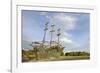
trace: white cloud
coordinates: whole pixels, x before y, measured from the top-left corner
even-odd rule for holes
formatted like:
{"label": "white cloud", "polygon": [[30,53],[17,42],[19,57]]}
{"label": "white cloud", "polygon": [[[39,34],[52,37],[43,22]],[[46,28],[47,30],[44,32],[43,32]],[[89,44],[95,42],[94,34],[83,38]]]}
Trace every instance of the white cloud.
{"label": "white cloud", "polygon": [[58,26],[62,27],[63,29],[70,30],[74,29],[76,24],[77,18],[74,17],[69,15],[66,15],[62,13],[58,14],[57,14],[51,17],[53,18],[51,19],[53,23],[57,25],[58,23],[59,25]]}
{"label": "white cloud", "polygon": [[61,40],[62,43],[72,43],[72,40],[69,39],[65,37],[62,37]]}
{"label": "white cloud", "polygon": [[45,16],[51,24],[53,24],[57,26],[55,27],[60,27],[64,30],[73,30],[75,28],[77,19],[76,17],[64,14],[65,13],[57,13],[50,16],[49,14],[49,17],[47,12],[42,12],[39,14],[44,15],[45,15]]}

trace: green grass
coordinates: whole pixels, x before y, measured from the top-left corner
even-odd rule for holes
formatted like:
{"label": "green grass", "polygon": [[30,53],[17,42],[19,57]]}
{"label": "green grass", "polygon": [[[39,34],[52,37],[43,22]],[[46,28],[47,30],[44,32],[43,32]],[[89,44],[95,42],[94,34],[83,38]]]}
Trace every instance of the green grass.
{"label": "green grass", "polygon": [[27,61],[30,62],[37,62],[50,61],[63,61],[67,60],[65,61],[72,60],[89,60],[90,58],[90,56],[61,56],[58,58],[51,57],[48,59],[44,59],[32,60]]}

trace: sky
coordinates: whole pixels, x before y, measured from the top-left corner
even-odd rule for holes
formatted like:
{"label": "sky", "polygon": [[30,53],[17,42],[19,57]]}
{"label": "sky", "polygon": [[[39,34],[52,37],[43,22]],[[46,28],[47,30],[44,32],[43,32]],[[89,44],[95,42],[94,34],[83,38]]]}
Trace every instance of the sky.
{"label": "sky", "polygon": [[33,42],[37,41],[41,41],[43,40],[45,24],[48,22],[49,22],[48,25],[48,30],[46,36],[46,41],[50,41],[50,35],[51,25],[56,25],[54,26],[55,32],[53,34],[53,40],[56,41],[57,41],[57,29],[61,28],[60,33],[61,31],[60,40],[60,44],[64,46],[65,47],[64,50],[65,52],[74,51],[84,51],[89,52],[90,50],[90,46],[89,48],[90,44],[90,15],[89,13],[85,13],[71,12],[61,12],[45,11],[41,11],[27,10],[23,10],[21,11],[22,23],[22,48],[26,49],[30,49],[33,48],[29,45]]}

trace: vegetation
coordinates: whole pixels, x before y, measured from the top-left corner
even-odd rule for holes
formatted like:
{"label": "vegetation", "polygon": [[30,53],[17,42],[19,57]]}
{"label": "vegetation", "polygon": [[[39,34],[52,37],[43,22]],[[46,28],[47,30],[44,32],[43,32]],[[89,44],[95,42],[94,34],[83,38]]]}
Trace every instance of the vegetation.
{"label": "vegetation", "polygon": [[63,47],[59,47],[56,45],[57,46],[53,46],[46,48],[48,47],[35,47],[31,50],[22,50],[22,62],[35,61],[52,61],[65,60],[76,60],[89,59],[90,58],[90,54],[86,52],[67,52],[64,54],[63,50],[64,48]]}
{"label": "vegetation", "polygon": [[67,52],[66,51],[65,56],[90,56],[90,54],[86,52]]}

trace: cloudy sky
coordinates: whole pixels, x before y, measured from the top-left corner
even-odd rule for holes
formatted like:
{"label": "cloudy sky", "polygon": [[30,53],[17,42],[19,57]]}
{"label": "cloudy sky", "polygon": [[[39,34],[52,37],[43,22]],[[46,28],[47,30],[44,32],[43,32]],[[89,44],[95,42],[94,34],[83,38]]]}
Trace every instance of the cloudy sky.
{"label": "cloudy sky", "polygon": [[42,11],[26,10],[22,10],[22,47],[25,48],[29,48],[29,49],[31,48],[30,43],[31,45],[31,42],[37,41],[41,41],[43,40],[44,30],[45,23],[49,22],[48,26],[49,30],[47,31],[46,40],[49,41],[50,41],[50,33],[51,27],[49,27],[53,24],[55,25],[54,30],[55,28],[55,32],[53,34],[53,40],[56,41],[57,41],[57,35],[56,37],[57,31],[57,29],[60,28],[61,30],[60,43],[65,47],[64,50],[65,51],[85,51],[89,52],[90,48],[89,50],[90,32],[90,14],[88,13],[83,13],[67,12],[52,12]]}

